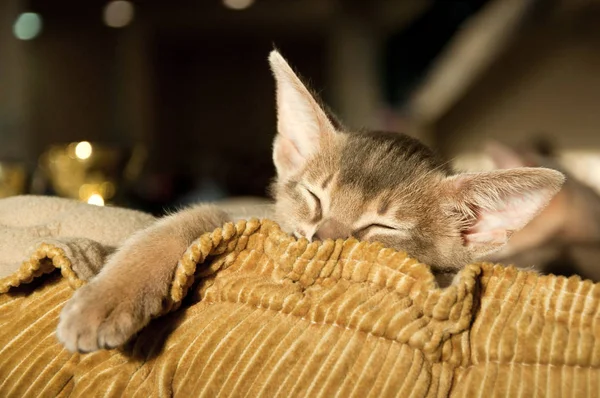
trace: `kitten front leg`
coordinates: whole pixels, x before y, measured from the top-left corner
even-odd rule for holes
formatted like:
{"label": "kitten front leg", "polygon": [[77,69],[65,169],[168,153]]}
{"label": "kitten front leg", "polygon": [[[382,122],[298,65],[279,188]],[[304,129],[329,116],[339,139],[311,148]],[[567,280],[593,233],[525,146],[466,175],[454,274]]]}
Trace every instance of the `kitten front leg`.
{"label": "kitten front leg", "polygon": [[91,282],[79,289],[63,308],[57,330],[57,337],[68,350],[86,352],[107,348],[112,348],[122,345],[162,310],[162,300],[166,297],[178,261],[191,243],[203,233],[211,231],[229,221],[228,215],[214,206],[206,205],[197,205],[164,218],[148,228],[135,234],[112,256],[99,274]]}

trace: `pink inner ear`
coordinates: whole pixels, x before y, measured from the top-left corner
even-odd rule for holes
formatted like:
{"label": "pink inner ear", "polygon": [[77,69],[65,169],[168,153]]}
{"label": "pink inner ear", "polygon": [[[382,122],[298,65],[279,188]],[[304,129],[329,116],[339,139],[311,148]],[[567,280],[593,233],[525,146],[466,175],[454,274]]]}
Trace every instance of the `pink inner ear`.
{"label": "pink inner ear", "polygon": [[293,141],[283,136],[278,136],[274,145],[274,160],[280,174],[289,174],[295,172],[302,166],[304,159]]}
{"label": "pink inner ear", "polygon": [[465,243],[475,245],[487,245],[500,246],[506,244],[512,233],[524,227],[544,206],[550,193],[545,190],[537,190],[526,192],[509,194],[498,201],[492,204],[493,208],[481,208],[477,209],[477,218],[473,225],[467,230],[463,232]]}

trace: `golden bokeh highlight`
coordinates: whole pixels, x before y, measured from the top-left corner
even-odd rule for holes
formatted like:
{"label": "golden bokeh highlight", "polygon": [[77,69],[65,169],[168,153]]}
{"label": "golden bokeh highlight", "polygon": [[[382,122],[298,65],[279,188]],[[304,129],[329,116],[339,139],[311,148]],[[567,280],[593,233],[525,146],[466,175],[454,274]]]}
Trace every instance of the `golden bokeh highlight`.
{"label": "golden bokeh highlight", "polygon": [[93,205],[100,206],[104,206],[105,202],[104,203],[104,199],[100,194],[94,193],[87,199],[87,203]]}
{"label": "golden bokeh highlight", "polygon": [[74,151],[75,155],[78,159],[85,160],[91,157],[92,153],[93,153],[93,149],[92,145],[88,142],[87,141],[83,141],[76,144]]}

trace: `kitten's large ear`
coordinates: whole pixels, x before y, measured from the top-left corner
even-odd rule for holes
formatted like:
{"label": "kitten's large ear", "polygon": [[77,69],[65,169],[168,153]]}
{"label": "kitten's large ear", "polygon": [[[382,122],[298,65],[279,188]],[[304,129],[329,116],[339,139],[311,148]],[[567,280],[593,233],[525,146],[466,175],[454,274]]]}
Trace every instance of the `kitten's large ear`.
{"label": "kitten's large ear", "polygon": [[508,170],[499,170],[490,172],[458,175],[447,178],[445,182],[447,191],[450,197],[451,211],[455,212],[461,218],[462,226],[462,234],[465,245],[474,258],[478,258],[498,250],[507,243],[512,233],[521,229],[548,204],[551,199],[560,189],[565,179],[563,174],[555,170],[540,168],[519,168]]}
{"label": "kitten's large ear", "polygon": [[274,143],[273,156],[274,162],[280,177],[284,177],[298,171],[309,157],[315,153],[327,140],[331,140],[335,133],[335,129],[328,117],[307,88],[293,71],[284,58],[276,51],[271,51],[269,58],[271,68],[276,81],[276,93],[278,129],[278,133]]}

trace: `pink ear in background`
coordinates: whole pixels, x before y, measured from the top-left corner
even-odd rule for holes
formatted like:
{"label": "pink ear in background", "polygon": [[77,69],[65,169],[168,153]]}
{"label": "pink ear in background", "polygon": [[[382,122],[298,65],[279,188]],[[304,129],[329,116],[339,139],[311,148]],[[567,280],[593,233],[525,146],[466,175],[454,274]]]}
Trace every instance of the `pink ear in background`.
{"label": "pink ear in background", "polygon": [[490,157],[496,169],[508,169],[528,166],[528,165],[523,156],[514,149],[509,146],[494,140],[489,140],[484,147],[484,152]]}

